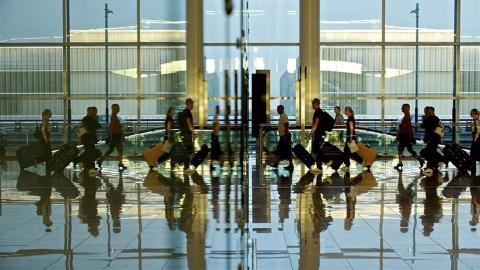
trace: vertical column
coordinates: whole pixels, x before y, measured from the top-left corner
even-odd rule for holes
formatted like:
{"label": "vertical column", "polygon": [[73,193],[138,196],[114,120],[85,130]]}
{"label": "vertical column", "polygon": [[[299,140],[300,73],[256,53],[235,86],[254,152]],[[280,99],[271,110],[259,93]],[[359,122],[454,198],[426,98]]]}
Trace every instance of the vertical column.
{"label": "vertical column", "polygon": [[186,15],[187,19],[186,36],[186,50],[187,68],[186,72],[187,76],[186,81],[187,79],[186,87],[187,97],[192,98],[195,102],[193,115],[198,115],[198,119],[195,119],[196,124],[203,126],[205,119],[205,114],[207,101],[203,94],[204,93],[203,64],[203,0],[187,0]]}
{"label": "vertical column", "polygon": [[300,121],[303,131],[306,123],[310,123],[313,112],[311,108],[311,100],[316,97],[320,97],[319,76],[319,67],[320,63],[319,54],[319,39],[320,35],[319,20],[319,0],[300,0],[300,66],[301,70],[300,74],[301,78],[300,83],[300,100],[296,100],[301,103],[300,110]]}

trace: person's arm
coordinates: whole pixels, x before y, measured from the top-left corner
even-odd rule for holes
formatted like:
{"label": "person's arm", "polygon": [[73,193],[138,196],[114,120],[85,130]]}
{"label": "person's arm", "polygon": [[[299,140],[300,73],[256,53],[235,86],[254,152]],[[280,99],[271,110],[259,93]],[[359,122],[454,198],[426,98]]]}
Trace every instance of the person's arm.
{"label": "person's arm", "polygon": [[474,123],[476,127],[476,132],[474,136],[473,140],[475,143],[479,140],[480,132],[480,120],[478,119],[476,119]]}
{"label": "person's arm", "polygon": [[353,139],[354,130],[354,126],[353,121],[349,121],[348,125],[349,124],[350,131],[349,138],[349,142],[352,143]]}
{"label": "person's arm", "polygon": [[288,138],[289,128],[289,123],[287,120],[284,124],[285,131],[284,138],[286,139]]}
{"label": "person's arm", "polygon": [[168,141],[172,142],[171,141],[171,133],[172,121],[167,121],[167,126],[166,128]]}
{"label": "person's arm", "polygon": [[192,134],[196,135],[196,133],[194,129],[193,123],[192,122],[192,118],[186,118],[186,121],[189,129],[192,133]]}
{"label": "person's arm", "polygon": [[310,139],[317,128],[319,123],[319,119],[318,117],[314,119],[314,123],[312,124],[312,128],[309,134],[309,137]]}
{"label": "person's arm", "polygon": [[43,120],[45,121],[42,121],[41,128],[42,136],[47,144],[49,141],[49,140],[47,132],[47,121]]}

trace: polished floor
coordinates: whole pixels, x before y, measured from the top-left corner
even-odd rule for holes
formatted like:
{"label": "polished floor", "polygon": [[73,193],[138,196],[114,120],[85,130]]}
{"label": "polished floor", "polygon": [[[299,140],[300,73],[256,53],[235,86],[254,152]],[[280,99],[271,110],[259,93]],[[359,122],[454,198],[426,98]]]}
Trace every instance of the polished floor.
{"label": "polished floor", "polygon": [[361,165],[353,163],[349,173],[324,168],[323,174],[312,174],[296,161],[294,171],[290,173],[282,168],[274,169],[267,165],[269,160],[257,165],[256,158],[252,153],[245,178],[237,164],[232,168],[215,165],[212,171],[208,162],[204,162],[194,174],[185,174],[181,171],[172,171],[168,164],[159,166],[152,172],[141,159],[126,160],[127,170],[119,173],[116,160],[106,160],[102,173],[92,177],[71,165],[61,174],[47,174],[44,165],[20,170],[16,160],[8,159],[1,164],[0,269],[436,269],[480,269],[480,232],[478,222],[480,211],[480,177],[458,172],[452,165],[431,176],[423,176],[415,160],[406,160],[402,173],[392,169],[397,161],[393,158],[377,159],[370,171],[364,171]]}

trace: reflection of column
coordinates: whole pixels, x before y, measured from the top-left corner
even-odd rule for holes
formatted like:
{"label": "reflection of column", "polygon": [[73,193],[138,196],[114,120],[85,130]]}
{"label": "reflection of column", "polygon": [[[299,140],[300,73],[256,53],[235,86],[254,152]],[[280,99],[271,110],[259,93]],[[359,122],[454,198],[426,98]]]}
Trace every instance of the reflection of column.
{"label": "reflection of column", "polygon": [[304,194],[297,194],[296,203],[297,211],[296,209],[297,230],[300,237],[299,246],[300,258],[298,264],[298,269],[319,269],[320,265],[320,256],[319,233],[315,229],[315,208],[313,200],[313,193],[312,186],[306,186]]}

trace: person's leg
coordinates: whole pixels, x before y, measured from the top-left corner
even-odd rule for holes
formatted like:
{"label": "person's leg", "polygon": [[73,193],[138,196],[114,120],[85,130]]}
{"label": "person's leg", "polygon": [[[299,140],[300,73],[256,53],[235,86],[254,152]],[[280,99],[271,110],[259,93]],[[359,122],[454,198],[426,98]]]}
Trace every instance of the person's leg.
{"label": "person's leg", "polygon": [[117,142],[116,146],[118,153],[119,157],[118,164],[120,170],[123,170],[128,168],[123,164],[123,149],[124,151],[123,145],[123,141],[119,138]]}

